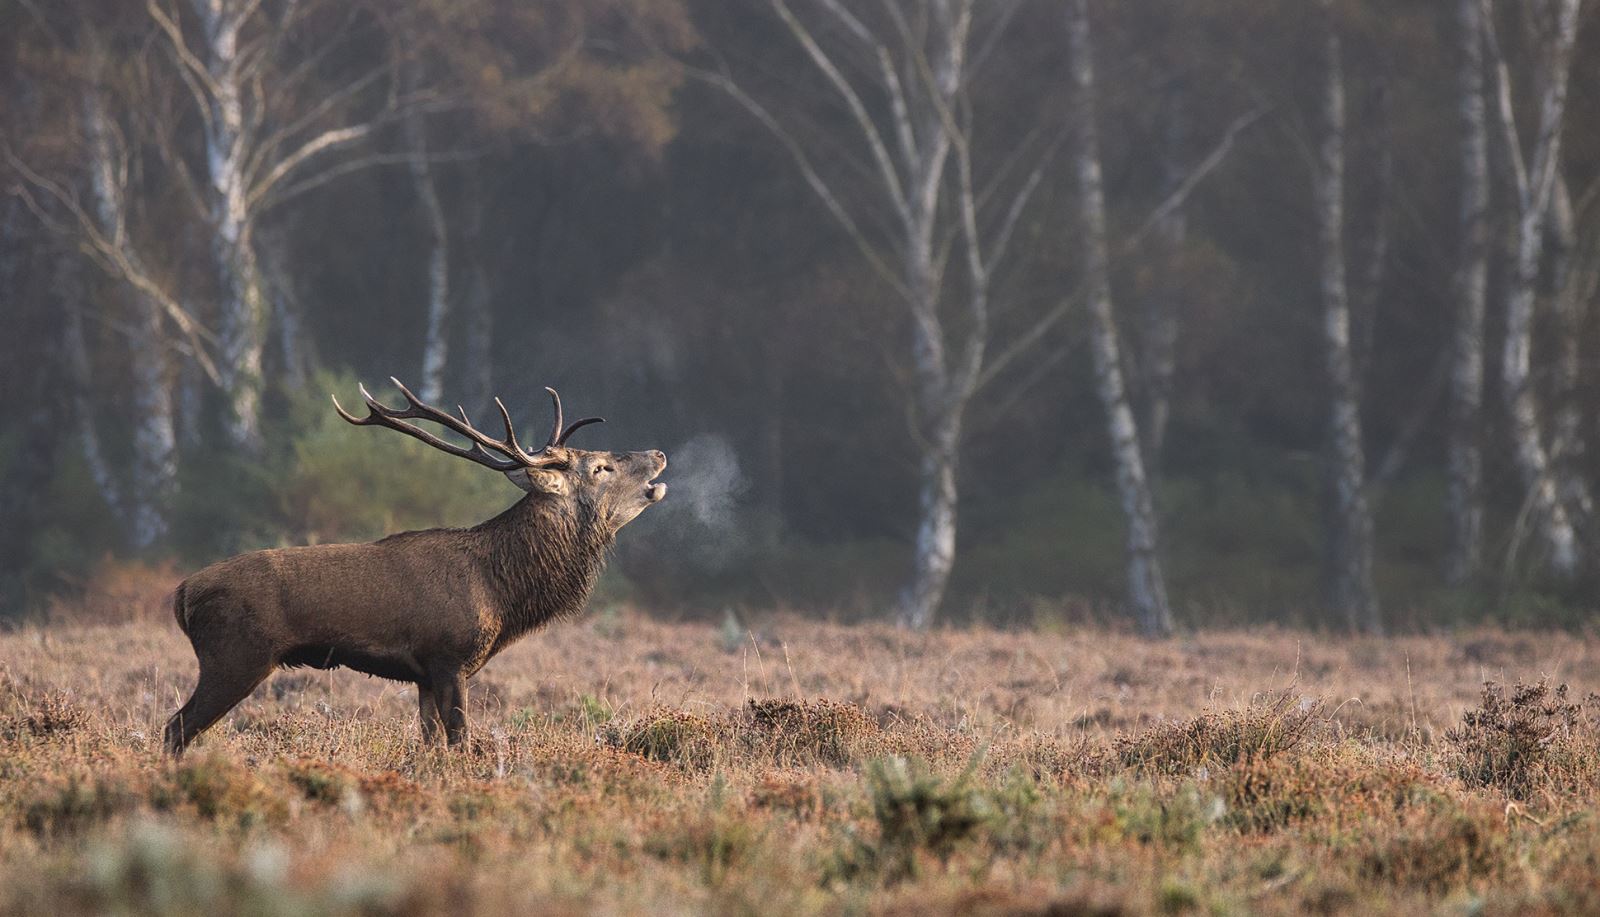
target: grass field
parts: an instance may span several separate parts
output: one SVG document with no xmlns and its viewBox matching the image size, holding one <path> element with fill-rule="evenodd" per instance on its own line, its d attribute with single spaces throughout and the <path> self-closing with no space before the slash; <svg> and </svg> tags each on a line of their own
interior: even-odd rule
<svg viewBox="0 0 1600 917">
<path fill-rule="evenodd" d="M 669 623 L 615 612 L 556 627 L 505 652 L 474 682 L 473 747 L 466 754 L 419 749 L 413 691 L 348 672 L 280 672 L 175 765 L 159 752 L 160 725 L 191 687 L 195 664 L 183 638 L 162 618 L 109 626 L 59 625 L 0 633 L 0 911 L 40 913 L 935 913 L 1027 914 L 1388 912 L 1600 912 L 1600 726 L 1587 692 L 1600 689 L 1600 639 L 1552 633 L 1485 633 L 1359 641 L 1292 632 L 1210 633 L 1156 644 L 1101 630 L 1055 634 L 965 630 L 911 636 L 889 628 L 779 619 L 744 627 Z"/>
</svg>

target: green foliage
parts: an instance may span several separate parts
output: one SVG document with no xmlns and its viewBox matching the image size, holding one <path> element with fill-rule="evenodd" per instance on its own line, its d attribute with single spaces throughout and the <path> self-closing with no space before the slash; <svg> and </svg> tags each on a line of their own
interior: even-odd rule
<svg viewBox="0 0 1600 917">
<path fill-rule="evenodd" d="M 1188 784 L 1173 792 L 1167 792 L 1150 784 L 1113 781 L 1109 800 L 1115 829 L 1124 836 L 1141 844 L 1193 851 L 1210 828 L 1222 821 L 1227 812 L 1224 801 L 1214 793 L 1204 792 L 1198 786 Z"/>
<path fill-rule="evenodd" d="M 876 838 L 856 838 L 834 869 L 847 875 L 869 869 L 891 883 L 914 878 L 920 873 L 923 857 L 930 856 L 945 864 L 957 850 L 982 836 L 987 829 L 1006 815 L 976 776 L 977 760 L 953 779 L 940 778 L 920 762 L 897 755 L 869 763 L 866 776 L 871 812 L 876 829 Z"/>
<path fill-rule="evenodd" d="M 350 377 L 321 373 L 294 399 L 287 423 L 289 450 L 274 488 L 286 530 L 308 542 L 372 539 L 396 531 L 440 525 L 473 525 L 504 509 L 522 495 L 503 477 L 481 466 L 444 454 L 415 439 L 384 430 L 354 428 L 337 416 L 326 396 L 334 391 L 353 413 L 359 405 L 356 382 Z"/>
<path fill-rule="evenodd" d="M 291 396 L 287 415 L 268 433 L 269 451 L 258 460 L 245 460 L 227 453 L 186 462 L 174 521 L 175 539 L 196 563 L 239 551 L 272 545 L 369 540 L 406 529 L 473 525 L 508 507 L 522 494 L 501 476 L 476 464 L 445 455 L 416 440 L 388 430 L 355 428 L 337 416 L 327 396 L 332 392 L 360 415 L 356 379 L 347 375 L 318 372 L 303 390 Z"/>
</svg>

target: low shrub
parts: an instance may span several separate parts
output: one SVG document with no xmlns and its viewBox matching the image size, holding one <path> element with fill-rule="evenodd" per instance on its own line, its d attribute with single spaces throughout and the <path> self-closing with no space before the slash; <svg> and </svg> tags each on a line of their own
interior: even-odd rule
<svg viewBox="0 0 1600 917">
<path fill-rule="evenodd" d="M 1285 693 L 1260 704 L 1218 713 L 1205 713 L 1191 719 L 1160 724 L 1141 733 L 1117 739 L 1116 752 L 1121 764 L 1139 771 L 1180 775 L 1191 774 L 1203 767 L 1209 769 L 1271 758 L 1298 746 L 1320 722 L 1321 701 Z"/>
<path fill-rule="evenodd" d="M 745 737 L 780 765 L 820 763 L 832 767 L 844 767 L 864 757 L 879 753 L 881 745 L 881 728 L 859 706 L 824 699 L 804 701 L 750 699 L 747 706 L 749 729 Z"/>
<path fill-rule="evenodd" d="M 1470 787 L 1494 787 L 1514 799 L 1524 800 L 1557 775 L 1573 774 L 1581 723 L 1581 706 L 1568 700 L 1568 687 L 1564 684 L 1552 687 L 1543 679 L 1533 685 L 1516 684 L 1508 697 L 1503 686 L 1490 681 L 1484 684 L 1479 709 L 1464 712 L 1461 723 L 1446 733 L 1446 739 L 1454 751 L 1456 774 Z"/>
</svg>

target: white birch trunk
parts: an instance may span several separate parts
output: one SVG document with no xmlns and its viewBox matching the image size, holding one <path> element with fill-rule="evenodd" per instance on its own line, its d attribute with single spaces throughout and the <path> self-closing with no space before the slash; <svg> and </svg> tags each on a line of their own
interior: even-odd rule
<svg viewBox="0 0 1600 917">
<path fill-rule="evenodd" d="M 1328 470 L 1331 495 L 1328 534 L 1330 603 L 1354 631 L 1381 632 L 1381 618 L 1372 576 L 1372 522 L 1367 501 L 1365 463 L 1358 393 L 1353 371 L 1350 332 L 1350 314 L 1344 246 L 1345 101 L 1341 41 L 1331 26 L 1326 37 L 1323 97 L 1323 127 L 1315 179 L 1315 195 L 1322 263 L 1323 335 L 1331 401 Z"/>
<path fill-rule="evenodd" d="M 127 519 L 131 545 L 140 550 L 148 548 L 167 534 L 166 510 L 176 482 L 176 438 L 173 399 L 166 376 L 162 307 L 143 291 L 130 290 L 131 308 L 129 355 L 133 458 L 120 505 Z M 90 189 L 101 234 L 124 250 L 139 270 L 143 270 L 126 239 L 128 234 L 125 189 L 120 146 L 113 141 L 113 130 L 98 89 L 92 87 L 84 92 L 84 124 L 90 161 Z M 87 391 L 89 366 L 79 313 L 87 304 L 70 302 L 69 343 L 75 364 L 80 361 L 80 391 Z M 93 427 L 87 404 L 79 404 L 80 423 Z M 86 452 L 98 456 L 100 444 L 86 440 Z"/>
<path fill-rule="evenodd" d="M 910 178 L 904 219 L 905 280 L 912 316 L 912 353 L 917 381 L 917 415 L 920 422 L 919 509 L 912 578 L 900 597 L 900 619 L 903 625 L 922 630 L 932 625 L 946 590 L 955 557 L 958 494 L 957 469 L 963 415 L 974 383 L 951 366 L 940 309 L 941 285 L 935 258 L 935 234 L 953 136 L 939 113 L 952 111 L 963 71 L 966 36 L 948 2 L 937 2 L 934 19 L 942 30 L 934 53 L 930 78 L 920 82 L 906 110 L 895 113 L 896 132 L 901 138 L 901 174 Z M 970 16 L 970 4 L 962 3 L 963 15 Z"/>
<path fill-rule="evenodd" d="M 212 226 L 212 254 L 221 297 L 219 330 L 221 383 L 228 405 L 225 428 L 233 445 L 255 452 L 261 445 L 260 405 L 264 385 L 263 366 L 270 306 L 254 242 L 254 215 L 249 203 L 250 189 L 246 171 L 249 152 L 239 45 L 240 31 L 257 5 L 246 0 L 191 0 L 202 25 L 204 61 L 211 85 L 210 116 L 204 133 L 207 186 Z"/>
<path fill-rule="evenodd" d="M 421 396 L 424 401 L 435 402 L 442 398 L 448 353 L 448 320 L 450 308 L 449 276 L 450 272 L 447 224 L 429 159 L 426 126 L 420 113 L 413 109 L 405 120 L 405 132 L 410 155 L 409 168 L 413 186 L 426 224 L 428 252 L 427 263 L 428 293 L 421 373 Z"/>
<path fill-rule="evenodd" d="M 1107 417 L 1119 494 L 1127 524 L 1127 575 L 1130 600 L 1143 633 L 1150 636 L 1166 636 L 1172 631 L 1172 620 L 1158 552 L 1157 522 L 1145 469 L 1137 426 L 1124 383 L 1121 352 L 1111 296 L 1104 202 L 1095 113 L 1095 88 L 1087 0 L 1071 0 L 1068 6 L 1068 48 L 1076 106 L 1075 161 L 1093 361 L 1098 393 Z"/>
<path fill-rule="evenodd" d="M 921 630 L 930 627 L 941 603 L 954 562 L 957 519 L 957 464 L 964 399 L 952 390 L 948 356 L 938 315 L 939 293 L 933 265 L 933 212 L 918 211 L 908 227 L 909 254 L 906 260 L 907 285 L 913 297 L 912 352 L 917 382 L 918 441 L 922 453 L 919 462 L 918 528 L 915 535 L 912 578 L 900 596 L 899 618 L 903 626 Z M 942 172 L 945 146 L 935 163 L 922 163 L 922 169 L 937 167 Z"/>
<path fill-rule="evenodd" d="M 1545 442 L 1537 395 L 1532 384 L 1531 363 L 1533 317 L 1546 220 L 1560 166 L 1560 150 L 1572 47 L 1576 35 L 1579 0 L 1555 0 L 1554 33 L 1541 58 L 1546 73 L 1541 92 L 1538 125 L 1527 167 L 1522 170 L 1518 139 L 1511 116 L 1511 99 L 1503 57 L 1496 62 L 1500 76 L 1498 109 L 1519 204 L 1513 265 L 1506 286 L 1506 323 L 1502 359 L 1502 388 L 1506 401 L 1515 456 L 1546 548 L 1551 569 L 1560 576 L 1575 576 L 1580 561 L 1576 535 L 1567 507 L 1561 499 Z"/>
<path fill-rule="evenodd" d="M 1448 462 L 1449 484 L 1448 502 L 1451 536 L 1446 573 L 1449 584 L 1460 586 L 1471 582 L 1481 569 L 1483 531 L 1482 448 L 1481 444 L 1488 259 L 1488 212 L 1489 196 L 1488 149 L 1483 70 L 1483 9 L 1480 0 L 1457 0 L 1458 49 L 1457 95 L 1460 169 L 1459 250 L 1454 281 L 1456 303 L 1451 380 Z"/>
<path fill-rule="evenodd" d="M 1020 186 L 995 231 L 979 239 L 989 222 L 978 215 L 986 200 L 973 176 L 971 99 L 964 96 L 976 0 L 931 0 L 921 5 L 914 26 L 904 11 L 892 6 L 882 35 L 839 0 L 819 0 L 817 6 L 835 28 L 825 38 L 870 62 L 863 71 L 839 66 L 834 54 L 783 0 L 767 1 L 842 103 L 871 161 L 875 183 L 872 195 L 842 194 L 816 169 L 801 143 L 771 113 L 724 74 L 699 74 L 727 91 L 782 141 L 808 185 L 872 267 L 901 297 L 908 311 L 914 389 L 911 406 L 919 469 L 918 523 L 910 581 L 899 595 L 897 617 L 903 625 L 922 629 L 932 624 L 948 584 L 956 544 L 957 468 L 965 409 L 985 378 L 988 342 L 989 277 L 1040 177 L 1042 164 Z M 945 319 L 959 301 L 944 288 L 946 243 L 961 246 L 968 287 L 956 322 Z M 856 82 L 870 83 L 879 96 L 863 98 Z M 877 207 L 870 220 L 860 221 L 854 211 Z M 866 227 L 888 227 L 885 241 Z M 948 166 L 953 154 L 957 166 L 953 180 Z M 1040 324 L 1040 334 L 1059 312 Z M 1021 345 L 1037 339 L 1024 334 Z"/>
</svg>

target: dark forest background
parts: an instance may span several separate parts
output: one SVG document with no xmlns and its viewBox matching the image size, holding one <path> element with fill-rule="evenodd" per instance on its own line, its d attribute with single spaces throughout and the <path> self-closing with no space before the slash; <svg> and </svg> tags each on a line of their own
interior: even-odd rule
<svg viewBox="0 0 1600 917">
<path fill-rule="evenodd" d="M 358 405 L 357 382 L 394 404 L 389 375 L 484 419 L 498 394 L 527 430 L 547 424 L 546 384 L 561 391 L 570 414 L 605 416 L 576 445 L 667 450 L 672 495 L 623 534 L 601 599 L 686 615 L 775 608 L 851 618 L 894 616 L 915 576 L 941 416 L 930 408 L 916 312 L 895 279 L 906 256 L 861 119 L 895 144 L 897 110 L 874 47 L 889 58 L 912 108 L 957 145 L 937 177 L 930 249 L 945 268 L 931 302 L 953 351 L 977 333 L 989 342 L 984 371 L 958 413 L 955 555 L 932 621 L 1063 622 L 1130 618 L 1130 491 L 1099 348 L 1112 345 L 1160 531 L 1154 554 L 1177 627 L 1259 622 L 1398 630 L 1480 620 L 1581 625 L 1592 608 L 1600 537 L 1587 497 L 1596 472 L 1594 276 L 1600 272 L 1600 19 L 1576 1 L 1074 2 L 521 0 L 0 0 L 0 617 L 23 617 L 132 568 L 180 572 L 255 546 L 370 538 L 405 527 L 474 523 L 519 496 L 496 475 L 336 418 L 327 395 Z M 972 170 L 981 233 L 1010 232 L 976 325 L 962 233 L 962 163 Z M 1354 428 L 1370 537 L 1372 615 L 1350 612 L 1349 463 Z M 1481 324 L 1471 320 L 1471 137 L 1487 138 Z M 1329 224 L 1343 247 L 1349 386 L 1330 370 Z M 1109 286 L 1098 296 L 1082 165 L 1100 163 Z M 970 14 L 962 71 L 947 111 L 925 99 L 961 14 Z M 1330 138 L 1340 142 L 1343 211 L 1331 225 L 1325 195 Z M 1482 507 L 1477 554 L 1460 552 L 1463 499 Z M 1466 449 L 1482 456 L 1474 493 L 1454 489 Z M 1577 542 L 1569 563 L 1549 522 L 1559 509 Z M 1506 339 L 1526 338 L 1530 372 L 1517 377 Z M 854 234 L 816 191 L 819 181 L 853 217 Z M 1483 380 L 1461 375 L 1475 336 Z M 854 112 L 818 53 L 865 106 Z M 1343 123 L 1329 118 L 1332 85 L 1343 88 Z"/>
</svg>

